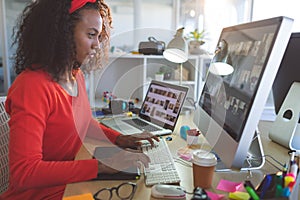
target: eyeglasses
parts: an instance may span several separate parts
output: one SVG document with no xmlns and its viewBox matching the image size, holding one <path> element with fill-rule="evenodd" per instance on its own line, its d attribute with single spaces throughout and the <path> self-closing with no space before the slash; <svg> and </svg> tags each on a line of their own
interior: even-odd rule
<svg viewBox="0 0 300 200">
<path fill-rule="evenodd" d="M 121 200 L 131 200 L 133 197 L 135 193 L 137 187 L 135 183 L 127 182 L 128 183 L 123 183 L 116 187 L 109 188 L 105 188 L 101 189 L 95 193 L 93 197 L 94 197 L 95 200 L 111 200 L 113 196 L 113 190 L 116 190 L 117 197 Z"/>
</svg>

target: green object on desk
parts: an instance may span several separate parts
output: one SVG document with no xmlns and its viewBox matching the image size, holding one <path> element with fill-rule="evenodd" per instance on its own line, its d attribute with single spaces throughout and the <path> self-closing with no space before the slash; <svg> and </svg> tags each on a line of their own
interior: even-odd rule
<svg viewBox="0 0 300 200">
<path fill-rule="evenodd" d="M 278 184 L 276 186 L 276 190 L 275 197 L 281 197 L 283 192 L 283 190 L 282 185 Z"/>
<path fill-rule="evenodd" d="M 248 193 L 253 200 L 260 200 L 259 196 L 256 194 L 256 193 L 250 186 L 244 185 L 245 188 Z"/>
</svg>

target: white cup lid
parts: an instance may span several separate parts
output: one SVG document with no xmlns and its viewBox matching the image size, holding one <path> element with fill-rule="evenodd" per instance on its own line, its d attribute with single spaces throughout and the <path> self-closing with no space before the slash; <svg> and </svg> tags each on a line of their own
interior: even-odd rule
<svg viewBox="0 0 300 200">
<path fill-rule="evenodd" d="M 212 153 L 204 150 L 198 150 L 193 152 L 193 157 L 192 162 L 197 165 L 204 166 L 213 166 L 217 164 L 217 159 L 215 155 L 215 154 Z"/>
</svg>

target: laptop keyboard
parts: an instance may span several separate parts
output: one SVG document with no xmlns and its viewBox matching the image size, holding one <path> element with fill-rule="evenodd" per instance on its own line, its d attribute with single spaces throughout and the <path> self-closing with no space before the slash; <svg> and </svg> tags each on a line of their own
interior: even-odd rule
<svg viewBox="0 0 300 200">
<path fill-rule="evenodd" d="M 138 128 L 138 129 L 150 132 L 161 130 L 161 129 L 149 124 L 148 123 L 141 120 L 137 118 L 133 118 L 135 119 L 130 119 L 122 120 L 125 122 L 136 128 Z"/>
</svg>

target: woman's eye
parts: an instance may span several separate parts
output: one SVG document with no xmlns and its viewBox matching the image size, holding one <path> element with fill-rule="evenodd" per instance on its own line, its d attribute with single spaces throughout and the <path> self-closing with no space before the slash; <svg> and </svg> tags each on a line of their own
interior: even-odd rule
<svg viewBox="0 0 300 200">
<path fill-rule="evenodd" d="M 96 36 L 96 34 L 94 33 L 88 33 L 89 38 L 92 38 Z"/>
</svg>

